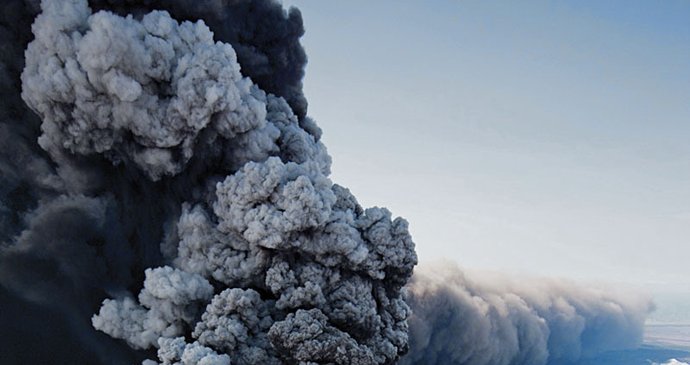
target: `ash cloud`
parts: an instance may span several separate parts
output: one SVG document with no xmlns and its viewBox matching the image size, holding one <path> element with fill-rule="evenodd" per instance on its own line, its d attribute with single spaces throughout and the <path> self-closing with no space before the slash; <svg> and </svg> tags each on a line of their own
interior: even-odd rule
<svg viewBox="0 0 690 365">
<path fill-rule="evenodd" d="M 414 311 L 410 319 L 410 353 L 399 363 L 404 364 L 465 364 L 470 365 L 529 364 L 540 365 L 574 364 L 581 360 L 595 358 L 604 352 L 635 348 L 641 343 L 645 318 L 654 307 L 647 297 L 610 288 L 595 288 L 564 281 L 527 278 L 510 278 L 493 274 L 466 274 L 452 263 L 418 266 L 408 287 L 407 300 Z"/>
<path fill-rule="evenodd" d="M 362 208 L 348 190 L 330 182 L 330 158 L 319 139 L 320 131 L 305 114 L 300 80 L 305 58 L 297 40 L 303 31 L 297 10 L 286 12 L 278 2 L 180 2 L 156 8 L 156 2 L 100 2 L 44 0 L 40 5 L 16 2 L 17 8 L 34 18 L 24 57 L 7 76 L 16 79 L 14 100 L 20 107 L 17 120 L 3 119 L 15 147 L 3 153 L 24 153 L 17 163 L 8 155 L 4 166 L 8 181 L 25 190 L 23 207 L 7 199 L 0 279 L 4 307 L 10 308 L 2 334 L 9 363 L 54 361 L 53 347 L 61 347 L 60 361 L 80 363 L 148 363 L 266 364 L 301 363 L 378 364 L 393 362 L 407 350 L 407 318 L 410 312 L 400 292 L 417 260 L 406 222 L 382 208 Z M 43 349 L 35 350 L 29 333 L 18 339 L 13 318 L 22 307 L 30 312 L 20 318 L 44 319 L 42 336 L 51 338 Z M 202 20 L 177 20 L 165 8 L 188 15 L 215 13 L 219 37 Z M 35 122 L 27 133 L 23 118 Z M 58 312 L 46 320 L 41 310 Z M 30 171 L 22 171 L 21 163 L 30 165 Z M 26 133 L 26 141 L 13 137 Z M 115 12 L 96 9 L 110 6 Z"/>
<path fill-rule="evenodd" d="M 362 208 L 348 190 L 329 180 L 331 159 L 320 139 L 321 131 L 309 117 L 301 86 L 306 57 L 298 39 L 304 31 L 298 9 L 285 10 L 277 1 L 213 0 L 179 1 L 145 0 L 7 0 L 0 16 L 0 79 L 5 87 L 0 90 L 0 340 L 0 363 L 189 364 L 393 364 L 410 348 L 402 363 L 453 363 L 458 341 L 498 336 L 494 347 L 481 342 L 462 347 L 469 357 L 488 361 L 457 363 L 538 363 L 547 357 L 575 358 L 577 345 L 560 325 L 603 323 L 637 332 L 636 321 L 606 322 L 618 318 L 606 310 L 607 299 L 582 292 L 539 312 L 538 296 L 476 284 L 472 303 L 457 299 L 468 284 L 454 276 L 457 287 L 441 285 L 422 272 L 416 275 L 406 300 L 402 292 L 418 259 L 405 221 L 383 208 Z M 582 341 L 578 356 L 600 349 Z M 638 309 L 622 306 L 622 318 L 635 317 Z M 593 330 L 592 343 L 610 338 Z M 597 310 L 582 312 L 578 299 Z"/>
</svg>

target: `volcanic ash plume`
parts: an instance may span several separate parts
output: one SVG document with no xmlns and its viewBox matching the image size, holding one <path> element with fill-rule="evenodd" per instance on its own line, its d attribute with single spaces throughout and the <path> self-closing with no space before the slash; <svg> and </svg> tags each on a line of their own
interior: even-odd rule
<svg viewBox="0 0 690 365">
<path fill-rule="evenodd" d="M 457 271 L 420 270 L 402 295 L 417 260 L 406 222 L 382 208 L 363 209 L 348 190 L 329 181 L 330 159 L 320 139 L 321 131 L 307 115 L 301 84 L 306 57 L 298 39 L 304 33 L 300 13 L 273 0 L 91 0 L 43 0 L 5 0 L 0 21 L 0 187 L 0 363 L 152 364 L 393 364 L 410 347 L 402 363 L 439 364 L 538 364 L 575 360 L 601 351 L 637 343 L 648 304 L 593 290 L 543 282 L 520 285 L 504 281 L 471 281 Z"/>
<path fill-rule="evenodd" d="M 414 312 L 410 320 L 410 352 L 400 364 L 447 364 L 492 365 L 525 364 L 535 365 L 554 364 L 573 364 L 582 359 L 593 358 L 603 352 L 638 347 L 642 338 L 644 321 L 652 306 L 648 298 L 615 290 L 587 287 L 563 281 L 538 279 L 517 280 L 485 273 L 481 275 L 466 275 L 453 264 L 442 264 L 418 267 L 410 284 L 407 299 Z"/>
<path fill-rule="evenodd" d="M 36 38 L 28 45 L 22 80 L 22 98 L 42 119 L 39 143 L 66 176 L 73 192 L 86 193 L 90 187 L 88 161 L 100 158 L 127 173 L 163 187 L 169 184 L 194 190 L 170 214 L 161 245 L 163 266 L 146 269 L 143 287 L 136 298 L 121 290 L 113 299 L 105 299 L 92 321 L 93 327 L 138 349 L 157 349 L 161 363 L 204 364 L 271 364 L 294 363 L 379 364 L 393 362 L 407 350 L 407 322 L 409 310 L 400 293 L 417 261 L 406 222 L 382 208 L 362 209 L 348 190 L 329 181 L 330 158 L 316 135 L 303 129 L 285 99 L 265 92 L 242 73 L 232 45 L 214 41 L 212 31 L 201 21 L 180 23 L 164 11 L 152 11 L 139 17 L 123 17 L 103 10 L 93 14 L 85 0 L 66 1 L 44 1 L 32 28 Z"/>
</svg>

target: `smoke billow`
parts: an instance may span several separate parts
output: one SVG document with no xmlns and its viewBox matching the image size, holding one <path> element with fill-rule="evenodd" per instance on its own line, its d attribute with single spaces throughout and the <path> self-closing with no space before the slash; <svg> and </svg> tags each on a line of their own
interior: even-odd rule
<svg viewBox="0 0 690 365">
<path fill-rule="evenodd" d="M 34 38 L 26 46 L 21 73 L 21 98 L 40 120 L 20 105 L 17 120 L 3 119 L 13 150 L 8 150 L 3 167 L 8 184 L 3 209 L 2 287 L 3 305 L 10 308 L 2 335 L 10 362 L 45 361 L 53 357 L 51 347 L 61 347 L 64 362 L 125 363 L 152 357 L 165 364 L 268 364 L 298 363 L 390 364 L 407 350 L 409 308 L 401 294 L 417 260 L 406 222 L 382 208 L 363 209 L 348 190 L 329 181 L 330 160 L 315 124 L 308 118 L 300 84 L 305 57 L 297 40 L 302 33 L 299 11 L 285 12 L 278 2 L 178 2 L 157 8 L 157 2 L 93 2 L 94 9 L 111 6 L 114 11 L 94 11 L 85 0 L 46 0 L 38 7 L 17 2 L 17 8 L 36 16 L 31 27 Z M 25 304 L 32 306 L 24 316 L 49 324 L 39 336 L 50 338 L 44 351 L 33 351 L 31 334 L 11 340 L 15 328 L 13 316 Z M 206 15 L 219 26 L 216 36 L 203 20 L 176 20 L 171 14 Z M 25 132 L 24 117 L 35 123 Z M 12 202 L 19 193 L 25 201 Z M 19 75 L 21 61 L 12 71 Z M 16 139 L 23 131 L 27 140 Z M 44 308 L 54 313 L 39 314 Z"/>
<path fill-rule="evenodd" d="M 93 0 L 89 2 L 95 11 L 105 9 L 123 16 L 130 14 L 139 17 L 153 10 L 165 10 L 179 21 L 190 21 L 195 22 L 200 19 L 213 31 L 215 39 L 232 45 L 242 69 L 243 75 L 250 78 L 266 92 L 282 97 L 289 105 L 298 118 L 300 127 L 318 138 L 321 132 L 314 122 L 306 116 L 307 102 L 302 91 L 302 81 L 307 58 L 304 50 L 299 41 L 304 32 L 301 14 L 297 8 L 291 8 L 286 12 L 277 1 L 219 0 L 177 0 L 173 1 L 159 0 Z"/>
<path fill-rule="evenodd" d="M 556 359 L 572 360 L 602 350 L 630 344 L 636 340 L 644 310 L 590 291 L 538 284 L 542 292 L 468 282 L 457 272 L 442 286 L 434 275 L 419 272 L 403 295 L 417 259 L 406 221 L 381 208 L 363 209 L 348 190 L 330 181 L 330 160 L 316 124 L 309 118 L 301 84 L 307 57 L 298 41 L 304 31 L 300 13 L 273 0 L 43 0 L 7 0 L 0 21 L 0 175 L 0 363 L 183 364 L 394 364 L 412 346 L 402 363 L 537 364 Z"/>
<path fill-rule="evenodd" d="M 485 273 L 481 275 L 467 275 L 454 265 L 446 264 L 418 267 L 408 288 L 407 301 L 414 310 L 410 320 L 410 354 L 403 358 L 402 364 L 465 364 L 469 365 L 548 364 L 573 364 L 583 359 L 593 358 L 604 352 L 638 347 L 642 339 L 644 321 L 652 306 L 648 298 L 624 291 L 590 287 L 557 280 L 508 278 Z"/>
</svg>

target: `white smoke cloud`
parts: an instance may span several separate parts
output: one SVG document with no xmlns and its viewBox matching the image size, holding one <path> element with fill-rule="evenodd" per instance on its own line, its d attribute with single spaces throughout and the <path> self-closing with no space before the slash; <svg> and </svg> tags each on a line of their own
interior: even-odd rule
<svg viewBox="0 0 690 365">
<path fill-rule="evenodd" d="M 410 354 L 403 358 L 402 364 L 459 364 L 478 365 L 567 363 L 594 356 L 602 352 L 636 347 L 641 342 L 645 318 L 653 306 L 648 297 L 605 288 L 596 288 L 556 280 L 511 278 L 486 274 L 469 276 L 452 264 L 446 263 L 418 267 L 408 288 L 407 299 L 414 312 L 410 320 Z"/>
</svg>

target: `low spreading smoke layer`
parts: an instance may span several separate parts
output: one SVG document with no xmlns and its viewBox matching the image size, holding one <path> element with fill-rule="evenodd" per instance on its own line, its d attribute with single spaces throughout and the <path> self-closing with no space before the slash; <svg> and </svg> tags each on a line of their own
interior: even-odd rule
<svg viewBox="0 0 690 365">
<path fill-rule="evenodd" d="M 525 364 L 535 365 L 552 364 L 574 364 L 583 359 L 593 358 L 603 352 L 637 347 L 642 339 L 644 321 L 652 306 L 649 298 L 608 288 L 594 288 L 556 280 L 508 278 L 485 273 L 481 275 L 467 275 L 454 265 L 441 263 L 417 268 L 408 289 L 407 299 L 414 312 L 410 319 L 410 352 L 400 364 L 447 364 L 492 365 Z"/>
</svg>

